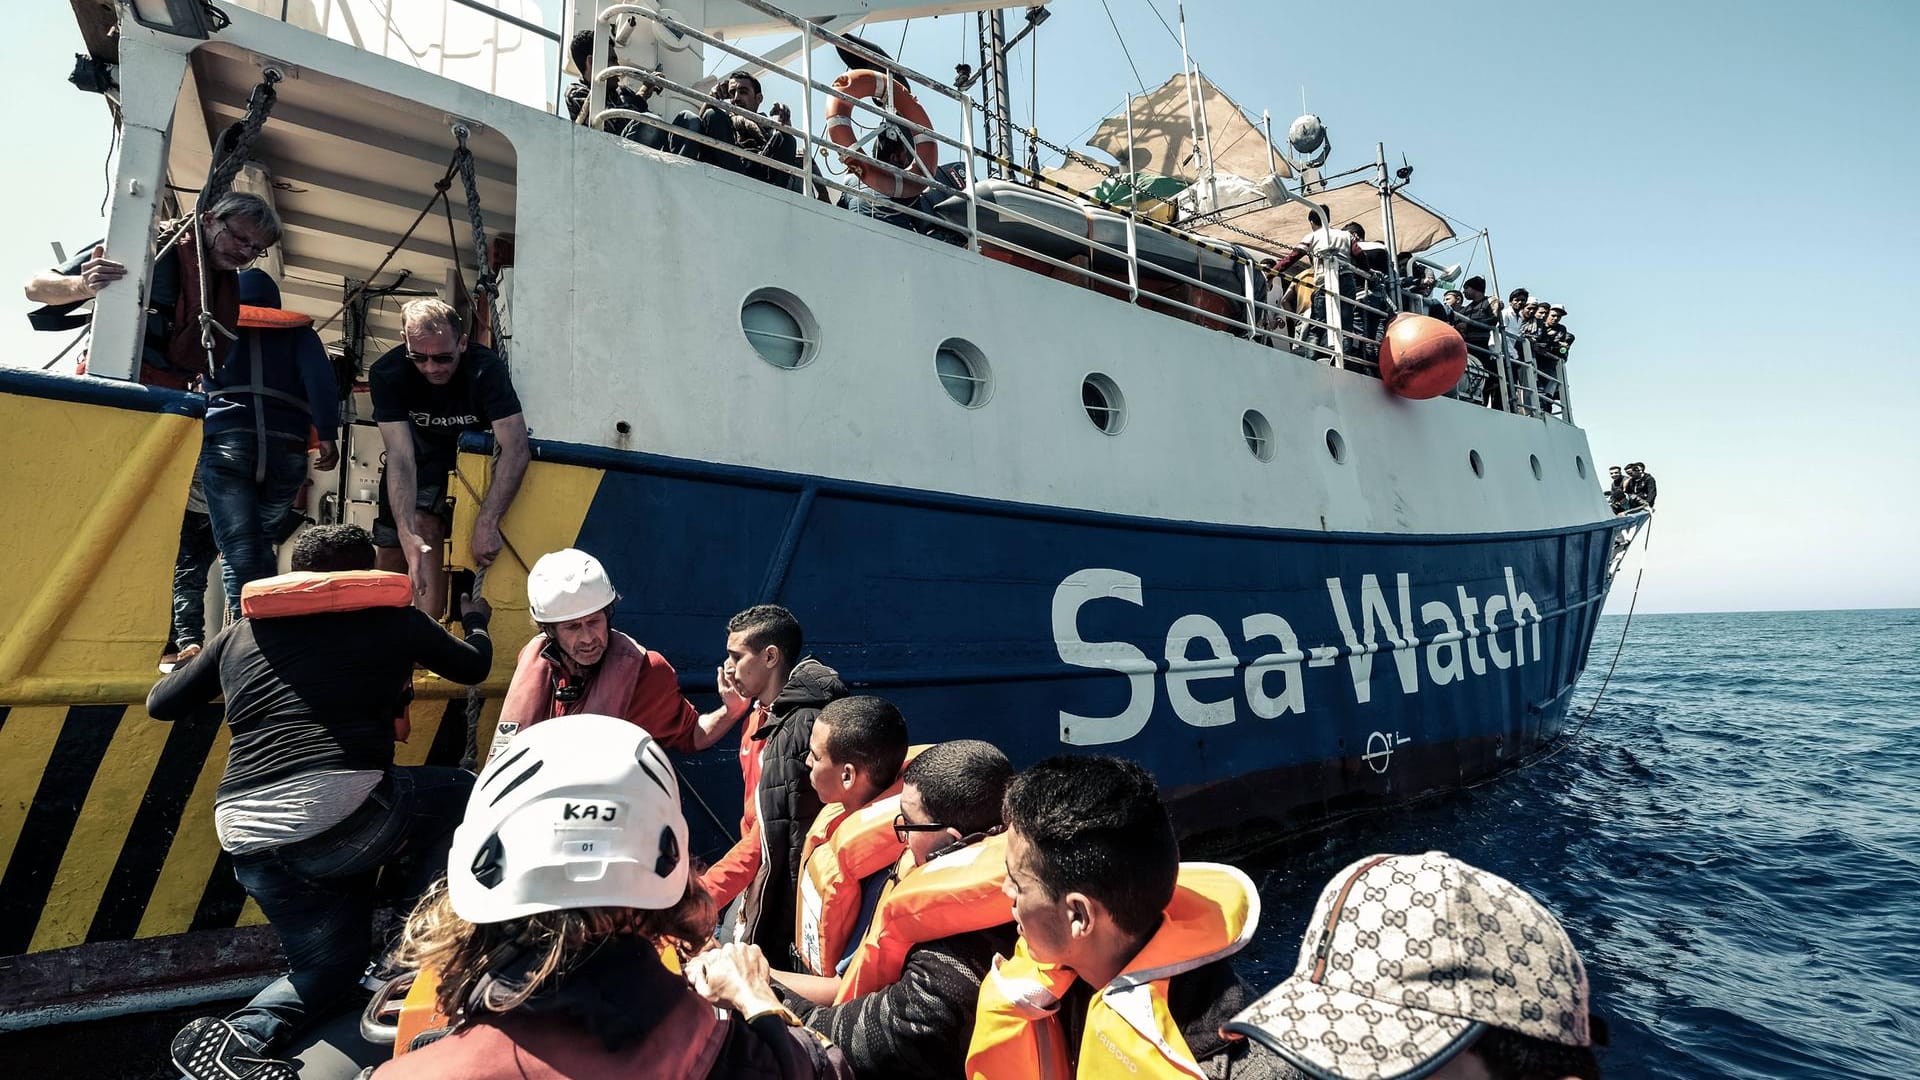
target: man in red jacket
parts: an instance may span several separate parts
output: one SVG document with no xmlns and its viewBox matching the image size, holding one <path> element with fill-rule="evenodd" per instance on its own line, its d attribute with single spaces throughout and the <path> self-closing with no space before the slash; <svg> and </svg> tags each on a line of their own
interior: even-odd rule
<svg viewBox="0 0 1920 1080">
<path fill-rule="evenodd" d="M 748 710 L 749 702 L 725 665 L 717 674 L 722 706 L 703 715 L 681 694 L 675 670 L 664 657 L 610 626 L 611 612 L 619 597 L 600 561 L 587 553 L 571 548 L 541 556 L 528 574 L 529 609 L 541 631 L 520 651 L 488 758 L 497 757 L 517 732 L 545 720 L 564 715 L 589 714 L 618 716 L 642 728 L 663 745 L 687 754 L 704 750 L 726 733 Z"/>
</svg>

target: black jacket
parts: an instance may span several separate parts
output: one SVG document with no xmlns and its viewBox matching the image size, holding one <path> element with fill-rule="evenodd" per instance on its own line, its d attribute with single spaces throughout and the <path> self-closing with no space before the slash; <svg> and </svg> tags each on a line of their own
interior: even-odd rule
<svg viewBox="0 0 1920 1080">
<path fill-rule="evenodd" d="M 922 1080 L 964 1077 L 968 1047 L 973 1029 L 980 986 L 996 954 L 1011 955 L 1017 935 L 1014 925 L 1009 924 L 923 943 L 909 950 L 898 982 L 844 1004 L 809 1008 L 802 1012 L 807 1026 L 822 1034 L 843 1050 L 858 1077 L 912 1077 Z"/>
<path fill-rule="evenodd" d="M 1629 477 L 1626 487 L 1627 503 L 1630 508 L 1653 508 L 1657 497 L 1657 484 L 1652 474 L 1643 472 L 1637 477 Z"/>
<path fill-rule="evenodd" d="M 158 721 L 180 720 L 224 693 L 231 743 L 218 797 L 226 797 L 308 772 L 329 769 L 386 769 L 393 759 L 393 725 L 417 662 L 452 681 L 470 685 L 482 681 L 490 671 L 492 651 L 483 616 L 466 616 L 466 641 L 455 639 L 428 615 L 412 606 L 376 608 L 262 619 L 244 618 L 218 634 L 196 658 L 155 684 L 147 699 L 147 712 Z"/>
<path fill-rule="evenodd" d="M 806 759 L 814 720 L 826 704 L 849 693 L 835 670 L 810 657 L 800 660 L 770 708 L 768 721 L 755 736 L 766 741 L 761 756 L 761 775 L 755 796 L 762 848 L 761 863 L 745 894 L 742 910 L 744 929 L 739 940 L 758 944 L 774 966 L 790 966 L 800 854 L 807 832 L 823 807 L 812 788 Z"/>
</svg>

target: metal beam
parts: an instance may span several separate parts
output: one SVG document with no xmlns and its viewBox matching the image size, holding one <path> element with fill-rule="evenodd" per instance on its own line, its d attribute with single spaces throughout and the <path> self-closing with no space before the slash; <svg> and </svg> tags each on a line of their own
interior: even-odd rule
<svg viewBox="0 0 1920 1080">
<path fill-rule="evenodd" d="M 399 236 L 396 232 L 289 210 L 280 211 L 281 222 L 287 230 L 312 233 L 330 238 L 366 244 L 382 254 L 394 245 Z M 446 241 L 434 239 L 431 235 L 423 236 L 430 224 L 445 229 L 442 221 L 423 221 L 420 228 L 400 245 L 401 252 L 411 252 L 438 260 L 453 262 L 459 254 L 459 248 L 450 248 Z M 377 263 L 377 256 L 367 264 L 369 269 Z"/>
<path fill-rule="evenodd" d="M 312 189 L 314 194 L 336 194 L 383 204 L 417 212 L 431 198 L 432 186 L 420 191 L 387 185 L 359 176 L 331 171 L 311 164 L 282 162 L 274 171 L 275 178 L 295 187 Z M 488 229 L 501 232 L 514 232 L 513 213 L 487 208 L 486 213 Z M 309 192 L 286 192 L 282 198 L 290 202 L 301 200 Z M 456 208 L 455 221 L 464 225 L 464 210 Z M 458 199 L 464 196 L 457 183 L 451 192 Z"/>
<path fill-rule="evenodd" d="M 451 133 L 446 134 L 446 144 L 429 143 L 382 129 L 377 121 L 360 122 L 340 116 L 281 102 L 277 105 L 263 133 L 279 128 L 295 129 L 338 142 L 340 153 L 332 156 L 337 160 L 370 148 L 416 160 L 432 167 L 435 178 L 445 169 L 457 145 Z M 497 162 L 476 154 L 476 172 L 487 180 L 511 187 L 516 180 L 513 165 Z M 244 104 L 237 105 L 226 101 L 208 101 L 210 113 L 238 121 L 244 114 Z M 431 190 L 430 184 L 422 194 L 423 199 Z"/>
</svg>

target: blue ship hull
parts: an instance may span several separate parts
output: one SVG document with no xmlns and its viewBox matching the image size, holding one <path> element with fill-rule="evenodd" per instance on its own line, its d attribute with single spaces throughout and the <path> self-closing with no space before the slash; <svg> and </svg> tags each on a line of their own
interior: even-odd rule
<svg viewBox="0 0 1920 1080">
<path fill-rule="evenodd" d="M 1440 536 L 1326 533 L 1174 522 L 991 501 L 552 443 L 536 446 L 537 459 L 605 470 L 576 542 L 603 559 L 623 592 L 616 623 L 676 663 L 688 692 L 710 691 L 728 616 L 753 602 L 778 602 L 797 612 L 811 651 L 855 686 L 899 703 L 918 742 L 977 736 L 998 743 L 1018 765 L 1067 750 L 1117 753 L 1146 762 L 1171 794 L 1186 833 L 1235 847 L 1351 810 L 1472 782 L 1524 758 L 1559 735 L 1607 592 L 1615 520 L 1543 532 Z M 687 778 L 721 819 L 731 819 L 740 785 L 732 754 L 716 750 L 684 764 Z"/>
</svg>

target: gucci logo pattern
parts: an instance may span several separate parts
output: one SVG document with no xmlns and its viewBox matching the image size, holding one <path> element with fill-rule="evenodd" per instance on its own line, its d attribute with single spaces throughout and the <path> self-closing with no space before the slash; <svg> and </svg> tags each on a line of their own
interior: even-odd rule
<svg viewBox="0 0 1920 1080">
<path fill-rule="evenodd" d="M 1587 978 L 1581 960 L 1559 923 L 1534 899 L 1504 879 L 1435 851 L 1421 855 L 1369 857 L 1348 867 L 1324 889 L 1306 933 L 1294 974 L 1240 1015 L 1230 1027 L 1246 1031 L 1313 1075 L 1341 1080 L 1391 1080 L 1450 1058 L 1488 1025 L 1568 1045 L 1590 1045 Z"/>
</svg>

